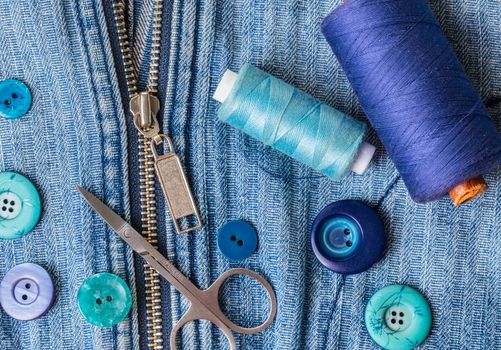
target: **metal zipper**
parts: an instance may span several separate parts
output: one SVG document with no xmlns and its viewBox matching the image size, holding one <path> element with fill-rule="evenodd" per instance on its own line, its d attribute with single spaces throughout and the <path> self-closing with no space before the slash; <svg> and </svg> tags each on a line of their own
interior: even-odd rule
<svg viewBox="0 0 501 350">
<path fill-rule="evenodd" d="M 125 3 L 121 0 L 114 0 L 113 5 L 113 12 L 124 69 L 131 112 L 134 124 L 138 131 L 138 143 L 139 165 L 141 220 L 142 233 L 149 242 L 156 247 L 158 243 L 156 184 L 156 179 L 159 179 L 177 233 L 186 233 L 202 227 L 201 219 L 179 159 L 174 151 L 172 143 L 169 137 L 160 133 L 158 120 L 156 116 L 160 109 L 159 99 L 155 96 L 158 92 L 158 86 L 162 24 L 163 0 L 153 0 L 152 33 L 147 91 L 138 92 L 136 73 L 134 67 L 125 17 Z M 158 273 L 145 263 L 145 298 L 147 342 L 149 348 L 155 349 L 163 349 L 163 334 L 160 280 Z M 189 217 L 196 217 L 196 224 L 182 229 L 179 221 Z M 159 155 L 156 148 L 162 145 L 167 147 L 167 153 Z"/>
<path fill-rule="evenodd" d="M 153 156 L 149 150 L 149 140 L 138 130 L 139 175 L 140 183 L 140 202 L 142 235 L 156 248 L 158 241 L 154 164 Z M 163 329 L 161 309 L 160 277 L 155 270 L 145 263 L 144 268 L 145 292 L 146 321 L 147 343 L 149 348 L 156 350 L 163 349 Z M 123 1 L 113 1 L 114 20 L 117 31 L 124 69 L 129 99 L 137 95 L 137 82 L 133 64 L 128 34 L 125 19 L 125 6 Z M 158 78 L 159 47 L 161 32 L 161 25 L 155 24 L 152 35 L 152 43 L 156 44 L 152 46 L 150 68 L 153 64 L 153 69 L 150 69 L 148 87 L 157 92 Z M 162 13 L 162 0 L 155 0 L 154 23 L 161 23 Z"/>
</svg>

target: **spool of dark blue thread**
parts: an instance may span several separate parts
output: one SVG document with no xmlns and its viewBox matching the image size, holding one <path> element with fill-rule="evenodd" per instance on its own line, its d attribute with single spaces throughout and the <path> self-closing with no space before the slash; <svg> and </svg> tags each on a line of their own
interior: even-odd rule
<svg viewBox="0 0 501 350">
<path fill-rule="evenodd" d="M 425 0 L 350 0 L 332 12 L 322 23 L 322 31 L 346 73 L 364 110 L 383 142 L 391 158 L 400 172 L 413 199 L 418 202 L 428 202 L 460 188 L 471 188 L 469 180 L 492 170 L 501 163 L 501 138 L 484 105 L 450 46 L 430 8 Z"/>
</svg>

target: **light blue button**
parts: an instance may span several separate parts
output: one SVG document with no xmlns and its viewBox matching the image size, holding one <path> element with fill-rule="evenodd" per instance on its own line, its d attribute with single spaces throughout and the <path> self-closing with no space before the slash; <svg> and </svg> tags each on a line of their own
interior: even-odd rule
<svg viewBox="0 0 501 350">
<path fill-rule="evenodd" d="M 411 350 L 423 343 L 430 331 L 432 322 L 432 315 L 428 302 L 419 292 L 412 288 L 404 285 L 389 285 L 377 291 L 370 299 L 365 310 L 365 324 L 369 334 L 376 344 L 387 350 Z"/>
<path fill-rule="evenodd" d="M 343 258 L 351 255 L 357 249 L 360 238 L 360 229 L 353 220 L 345 216 L 336 216 L 329 219 L 322 225 L 320 234 L 319 235 L 319 245 L 327 254 L 334 258 Z"/>
<path fill-rule="evenodd" d="M 5 80 L 0 82 L 0 115 L 8 119 L 16 119 L 26 114 L 30 108 L 32 101 L 32 96 L 30 90 L 23 82 L 16 80 Z"/>
<path fill-rule="evenodd" d="M 32 231 L 38 222 L 41 214 L 41 201 L 39 193 L 33 183 L 25 177 L 19 174 L 12 172 L 0 172 L 0 239 L 14 239 L 22 237 Z"/>
</svg>

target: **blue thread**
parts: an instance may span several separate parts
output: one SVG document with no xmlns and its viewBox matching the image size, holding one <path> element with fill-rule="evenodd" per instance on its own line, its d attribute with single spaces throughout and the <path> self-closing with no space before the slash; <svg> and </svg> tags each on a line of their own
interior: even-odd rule
<svg viewBox="0 0 501 350">
<path fill-rule="evenodd" d="M 251 136 L 334 179 L 339 180 L 348 172 L 356 156 L 365 133 L 366 125 L 322 103 L 279 79 L 246 63 L 242 68 L 231 92 L 221 107 L 218 114 L 219 119 L 230 124 Z"/>
<path fill-rule="evenodd" d="M 466 180 L 493 170 L 501 161 L 501 138 L 485 107 L 447 41 L 437 21 L 425 0 L 351 0 L 332 12 L 323 22 L 322 31 L 345 71 L 366 113 L 383 142 L 389 154 L 399 171 L 413 199 L 418 202 L 427 202 L 441 197 L 456 185 Z"/>
</svg>

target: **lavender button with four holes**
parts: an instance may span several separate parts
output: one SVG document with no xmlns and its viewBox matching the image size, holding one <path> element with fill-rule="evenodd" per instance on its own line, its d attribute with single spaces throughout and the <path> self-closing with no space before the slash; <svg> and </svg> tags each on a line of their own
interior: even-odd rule
<svg viewBox="0 0 501 350">
<path fill-rule="evenodd" d="M 323 265 L 338 273 L 345 274 L 355 274 L 365 271 L 381 258 L 386 244 L 386 236 L 383 222 L 374 210 L 362 202 L 354 200 L 343 200 L 331 204 L 323 209 L 314 220 L 311 232 L 311 245 L 316 256 Z"/>
<path fill-rule="evenodd" d="M 18 320 L 28 321 L 36 319 L 46 313 L 53 303 L 55 292 L 54 284 L 49 274 L 45 269 L 38 265 L 33 263 L 23 263 L 9 270 L 3 279 L 0 284 L 0 303 L 7 314 Z"/>
</svg>

